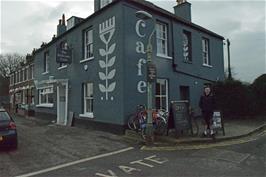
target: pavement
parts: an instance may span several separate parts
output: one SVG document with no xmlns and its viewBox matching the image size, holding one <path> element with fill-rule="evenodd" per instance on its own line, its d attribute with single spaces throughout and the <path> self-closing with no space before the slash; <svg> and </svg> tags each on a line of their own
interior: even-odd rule
<svg viewBox="0 0 266 177">
<path fill-rule="evenodd" d="M 208 144 L 208 145 L 221 143 L 228 141 L 235 141 L 252 136 L 259 135 L 266 132 L 266 116 L 262 117 L 258 117 L 253 119 L 248 119 L 226 120 L 224 122 L 224 126 L 225 136 L 222 130 L 218 130 L 215 139 L 211 138 L 201 137 L 202 133 L 204 130 L 204 125 L 200 119 L 198 120 L 199 130 L 197 134 L 192 135 L 190 131 L 188 131 L 183 134 L 177 134 L 175 129 L 169 130 L 169 134 L 164 136 L 155 136 L 154 144 L 147 144 L 141 137 L 137 132 L 131 130 L 127 130 L 124 138 L 128 143 L 141 145 L 143 150 L 146 146 L 162 149 L 162 147 L 173 147 L 184 146 L 189 147 L 189 146 L 193 147 L 196 145 Z M 154 150 L 156 148 L 151 148 Z"/>
</svg>

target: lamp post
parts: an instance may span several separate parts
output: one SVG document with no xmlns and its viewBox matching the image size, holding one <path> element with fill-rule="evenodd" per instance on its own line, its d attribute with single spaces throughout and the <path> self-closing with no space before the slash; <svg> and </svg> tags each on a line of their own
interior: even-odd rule
<svg viewBox="0 0 266 177">
<path fill-rule="evenodd" d="M 155 24 L 156 26 L 155 20 L 154 20 L 152 15 L 149 13 L 145 11 L 137 11 L 136 13 L 136 17 L 137 17 L 144 20 L 150 20 L 150 18 L 153 22 L 154 27 L 150 35 L 149 35 L 146 53 L 147 53 L 147 130 L 147 134 L 146 141 L 151 140 L 152 143 L 154 140 L 154 135 L 152 121 L 152 81 L 153 83 L 156 77 L 156 70 L 155 66 L 152 62 L 152 55 L 153 51 L 152 44 L 152 36 L 154 35 L 156 27 Z"/>
</svg>

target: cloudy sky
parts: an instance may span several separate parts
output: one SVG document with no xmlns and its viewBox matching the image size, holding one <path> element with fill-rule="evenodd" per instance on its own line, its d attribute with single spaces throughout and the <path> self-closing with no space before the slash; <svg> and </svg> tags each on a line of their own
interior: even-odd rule
<svg viewBox="0 0 266 177">
<path fill-rule="evenodd" d="M 232 1 L 226 0 L 188 0 L 192 5 L 192 21 L 195 23 L 230 39 L 231 43 L 231 63 L 235 78 L 248 82 L 253 82 L 254 79 L 260 75 L 266 73 L 266 46 L 265 42 L 266 38 L 265 34 L 266 22 L 265 16 L 266 0 L 236 0 Z M 54 1 L 50 0 L 30 1 L 19 0 L 15 1 L 10 0 L 6 1 L 1 0 L 0 6 L 1 10 L 0 27 L 1 25 L 0 38 L 0 53 L 15 52 L 23 54 L 30 53 L 33 48 L 39 47 L 42 41 L 46 42 L 50 41 L 52 37 L 56 32 L 56 26 L 61 15 L 65 12 L 66 19 L 74 15 L 85 18 L 93 13 L 93 0 L 75 1 Z M 173 7 L 177 2 L 174 0 L 149 0 L 153 3 L 169 11 L 173 12 Z M 227 68 L 227 52 L 225 49 L 225 68 Z"/>
</svg>

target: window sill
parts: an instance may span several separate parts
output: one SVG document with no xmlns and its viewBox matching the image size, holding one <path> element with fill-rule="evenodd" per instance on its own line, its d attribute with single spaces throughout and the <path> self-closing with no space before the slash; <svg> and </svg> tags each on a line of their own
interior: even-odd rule
<svg viewBox="0 0 266 177">
<path fill-rule="evenodd" d="M 93 119 L 94 117 L 93 113 L 87 113 L 83 114 L 79 114 L 79 117 L 84 118 L 88 118 Z"/>
<path fill-rule="evenodd" d="M 158 54 L 155 56 L 167 59 L 172 59 L 172 57 L 165 55 L 156 53 Z"/>
<path fill-rule="evenodd" d="M 49 73 L 50 72 L 43 72 L 42 75 L 45 75 Z"/>
<path fill-rule="evenodd" d="M 35 106 L 38 107 L 43 107 L 47 108 L 51 108 L 55 105 L 52 103 L 45 103 L 43 104 L 39 104 Z"/>
<path fill-rule="evenodd" d="M 212 65 L 204 64 L 202 66 L 210 68 L 214 68 L 213 67 Z"/>
<path fill-rule="evenodd" d="M 61 69 L 67 68 L 67 65 L 65 65 L 60 67 L 59 66 L 58 70 L 63 70 Z"/>
<path fill-rule="evenodd" d="M 79 62 L 81 63 L 85 63 L 83 62 L 89 61 L 94 59 L 94 57 L 92 57 L 90 58 L 84 59 Z"/>
</svg>

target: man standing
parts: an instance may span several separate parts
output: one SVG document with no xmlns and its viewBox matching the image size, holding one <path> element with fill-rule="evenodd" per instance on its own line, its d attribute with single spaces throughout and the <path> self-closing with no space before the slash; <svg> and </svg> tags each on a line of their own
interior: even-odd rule
<svg viewBox="0 0 266 177">
<path fill-rule="evenodd" d="M 203 133 L 203 136 L 206 137 L 209 133 L 212 136 L 214 136 L 214 132 L 211 126 L 213 113 L 214 109 L 214 98 L 211 92 L 211 88 L 208 86 L 207 85 L 204 89 L 204 93 L 203 94 L 200 98 L 199 105 L 201 109 L 203 118 L 204 118 L 206 125 L 205 129 Z"/>
</svg>

